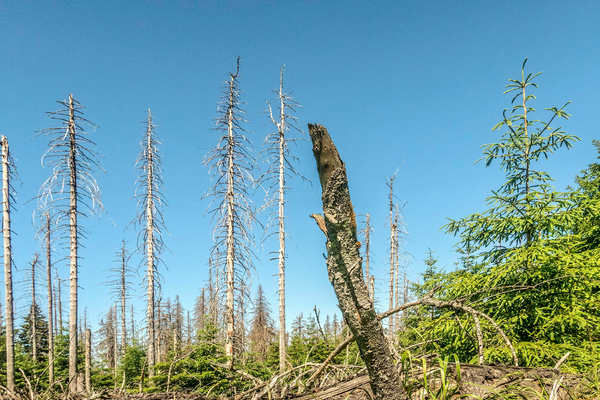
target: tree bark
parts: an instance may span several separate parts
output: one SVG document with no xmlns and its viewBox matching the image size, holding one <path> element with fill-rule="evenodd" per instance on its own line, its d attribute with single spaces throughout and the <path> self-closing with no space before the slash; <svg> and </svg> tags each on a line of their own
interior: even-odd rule
<svg viewBox="0 0 600 400">
<path fill-rule="evenodd" d="M 12 257 L 11 234 L 10 207 L 10 200 L 9 148 L 8 141 L 4 135 L 1 139 L 2 157 L 2 190 L 3 218 L 2 222 L 3 228 L 4 264 L 6 316 L 6 354 L 7 388 L 10 392 L 14 392 L 15 385 L 14 346 L 14 315 L 12 275 Z"/>
<path fill-rule="evenodd" d="M 69 388 L 72 393 L 77 391 L 77 338 L 78 334 L 77 327 L 78 323 L 77 319 L 78 303 L 78 252 L 77 191 L 78 187 L 77 180 L 76 160 L 77 150 L 76 140 L 75 111 L 73 96 L 69 94 L 69 112 L 70 116 L 68 128 L 68 132 L 70 140 L 68 162 L 70 173 L 70 203 L 69 212 L 70 234 L 70 303 L 69 326 Z"/>
<path fill-rule="evenodd" d="M 280 76 L 280 87 L 279 91 L 280 105 L 280 121 L 278 125 L 279 135 L 279 180 L 278 203 L 278 221 L 279 225 L 278 229 L 279 243 L 278 261 L 279 277 L 279 368 L 282 373 L 286 367 L 286 348 L 287 344 L 286 339 L 285 302 L 285 233 L 284 214 L 285 172 L 285 128 L 286 124 L 285 105 L 285 99 L 283 95 L 283 69 Z"/>
<path fill-rule="evenodd" d="M 148 109 L 147 146 L 147 175 L 146 230 L 147 282 L 147 348 L 148 370 L 149 377 L 154 376 L 154 366 L 156 358 L 155 339 L 155 301 L 154 297 L 155 291 L 154 285 L 155 281 L 154 273 L 155 269 L 154 240 L 154 207 L 153 182 L 154 178 L 153 163 L 152 159 L 154 150 L 152 147 L 152 119 L 150 111 Z"/>
<path fill-rule="evenodd" d="M 227 213 L 226 268 L 226 307 L 225 312 L 226 326 L 225 349 L 226 356 L 228 357 L 227 366 L 229 369 L 233 369 L 234 359 L 235 314 L 234 311 L 234 273 L 235 269 L 234 262 L 235 249 L 234 230 L 234 204 L 235 200 L 234 183 L 234 148 L 232 144 L 234 140 L 234 89 L 235 77 L 232 75 L 230 82 L 227 123 L 228 123 L 228 137 L 230 145 L 228 146 L 227 195 Z"/>
<path fill-rule="evenodd" d="M 324 218 L 327 231 L 327 266 L 329 278 L 335 291 L 343 315 L 358 345 L 361 356 L 367 368 L 371 381 L 371 388 L 376 399 L 407 399 L 407 395 L 403 387 L 385 336 L 363 277 L 362 265 L 357 238 L 355 216 L 350 197 L 345 167 L 334 144 L 324 126 L 308 124 L 309 132 L 313 145 L 313 149 L 323 193 L 322 197 Z"/>
</svg>

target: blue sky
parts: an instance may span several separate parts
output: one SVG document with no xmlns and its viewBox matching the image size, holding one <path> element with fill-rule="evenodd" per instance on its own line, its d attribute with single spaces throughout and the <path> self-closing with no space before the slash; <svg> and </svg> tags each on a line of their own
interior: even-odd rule
<svg viewBox="0 0 600 400">
<path fill-rule="evenodd" d="M 201 162 L 208 149 L 216 144 L 217 133 L 212 129 L 222 86 L 241 55 L 240 88 L 256 151 L 272 128 L 263 112 L 278 84 L 278 69 L 286 63 L 285 86 L 303 106 L 297 113 L 301 127 L 317 122 L 327 126 L 348 168 L 351 193 L 357 214 L 371 213 L 373 227 L 373 267 L 380 296 L 385 299 L 387 262 L 387 189 L 385 182 L 404 161 L 396 181 L 398 201 L 406 204 L 404 210 L 409 235 L 405 250 L 414 256 L 407 270 L 416 281 L 428 247 L 436 251 L 441 265 L 453 269 L 455 238 L 438 230 L 447 220 L 486 210 L 485 198 L 503 183 L 503 174 L 495 164 L 488 168 L 474 162 L 483 155 L 480 146 L 498 139 L 499 133 L 490 131 L 510 104 L 510 97 L 501 95 L 508 78 L 518 78 L 524 58 L 530 72 L 545 71 L 537 80 L 537 118 L 544 119 L 543 107 L 561 106 L 570 99 L 571 120 L 562 123 L 566 131 L 583 139 L 570 151 L 560 151 L 539 167 L 553 175 L 559 190 L 572 183 L 574 175 L 597 158 L 590 140 L 600 138 L 596 120 L 600 99 L 600 3 L 593 1 L 462 1 L 233 1 L 9 1 L 0 2 L 0 133 L 8 137 L 19 175 L 17 212 L 12 216 L 17 281 L 40 244 L 35 242 L 31 216 L 36 202 L 29 202 L 50 173 L 39 164 L 48 143 L 43 137 L 32 140 L 36 131 L 54 125 L 44 112 L 58 110 L 57 100 L 67 99 L 70 92 L 86 107 L 84 116 L 101 127 L 92 134 L 106 172 L 97 175 L 107 214 L 84 222 L 90 234 L 83 244 L 80 278 L 80 298 L 94 324 L 112 303 L 106 287 L 101 285 L 122 238 L 134 247 L 136 231 L 127 225 L 134 217 L 135 164 L 147 109 L 151 108 L 163 142 L 165 194 L 169 202 L 165 219 L 171 235 L 164 238 L 170 251 L 163 255 L 169 270 L 164 270 L 164 297 L 179 295 L 188 310 L 208 276 L 206 264 L 211 243 L 211 220 L 204 215 L 209 202 L 199 200 L 210 185 L 210 175 Z M 291 149 L 300 160 L 298 171 L 314 183 L 290 180 L 287 228 L 294 241 L 289 241 L 287 268 L 288 320 L 317 306 L 324 314 L 336 312 L 336 300 L 326 275 L 324 238 L 309 215 L 321 210 L 318 180 L 309 140 Z M 276 264 L 267 256 L 275 244 L 274 240 L 259 248 L 253 282 L 262 284 L 276 310 Z M 64 279 L 69 274 L 66 261 L 57 264 Z M 142 318 L 142 299 L 136 299 L 138 318 Z M 18 301 L 22 312 L 28 301 Z"/>
</svg>

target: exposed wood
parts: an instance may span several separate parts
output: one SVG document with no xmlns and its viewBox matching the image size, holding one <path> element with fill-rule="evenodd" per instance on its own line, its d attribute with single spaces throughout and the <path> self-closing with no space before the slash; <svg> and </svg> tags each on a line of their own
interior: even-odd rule
<svg viewBox="0 0 600 400">
<path fill-rule="evenodd" d="M 350 197 L 345 167 L 335 146 L 325 127 L 309 124 L 309 132 L 313 145 L 313 150 L 322 189 L 323 214 L 327 231 L 327 267 L 330 281 L 334 289 L 343 315 L 357 343 L 371 379 L 371 388 L 376 399 L 406 399 L 407 395 L 403 387 L 384 333 L 364 280 L 357 237 L 355 216 Z"/>
<path fill-rule="evenodd" d="M 293 398 L 296 400 L 312 400 L 316 398 L 323 400 L 329 399 L 333 397 L 345 394 L 359 387 L 370 383 L 370 379 L 368 375 L 364 375 L 355 378 L 349 381 L 343 382 L 324 390 L 321 390 L 315 393 L 312 393 L 296 397 Z"/>
</svg>

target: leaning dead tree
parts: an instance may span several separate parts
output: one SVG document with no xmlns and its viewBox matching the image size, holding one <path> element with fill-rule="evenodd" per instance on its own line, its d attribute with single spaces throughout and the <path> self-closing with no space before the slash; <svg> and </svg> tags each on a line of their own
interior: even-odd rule
<svg viewBox="0 0 600 400">
<path fill-rule="evenodd" d="M 143 255 L 143 261 L 146 265 L 145 281 L 147 286 L 147 308 L 146 312 L 147 326 L 147 360 L 149 376 L 153 376 L 155 363 L 157 358 L 156 348 L 155 305 L 156 286 L 159 277 L 157 267 L 162 261 L 159 255 L 164 251 L 165 247 L 162 237 L 162 232 L 165 228 L 164 219 L 164 208 L 166 200 L 163 194 L 162 167 L 162 158 L 159 150 L 160 142 L 150 110 L 148 110 L 148 117 L 146 123 L 146 130 L 140 144 L 141 150 L 136 162 L 136 168 L 139 172 L 136 183 L 137 187 L 134 197 L 137 201 L 137 216 L 133 223 L 141 228 L 138 234 L 137 243 L 137 251 Z"/>
<path fill-rule="evenodd" d="M 323 217 L 315 218 L 318 223 L 321 218 L 324 226 L 323 231 L 327 238 L 327 267 L 329 278 L 338 299 L 340 308 L 351 332 L 357 343 L 361 355 L 370 377 L 370 384 L 375 399 L 406 399 L 407 395 L 404 389 L 389 346 L 364 280 L 354 210 L 351 202 L 345 166 L 336 148 L 325 127 L 309 124 L 309 132 L 313 145 L 313 149 L 322 189 Z"/>
<path fill-rule="evenodd" d="M 7 388 L 10 392 L 14 392 L 15 386 L 14 342 L 14 304 L 12 272 L 13 260 L 12 254 L 11 233 L 12 235 L 10 213 L 15 199 L 14 192 L 11 181 L 15 174 L 14 161 L 10 155 L 8 139 L 3 135 L 0 139 L 1 150 L 2 180 L 2 220 L 3 242 L 4 250 L 3 254 L 4 260 L 4 266 L 6 321 L 6 376 Z"/>
<path fill-rule="evenodd" d="M 227 366 L 232 369 L 235 355 L 234 345 L 235 327 L 234 292 L 240 290 L 243 279 L 253 267 L 253 253 L 251 247 L 255 243 L 251 227 L 256 220 L 254 207 L 249 195 L 249 190 L 254 184 L 253 174 L 255 162 L 251 154 L 251 143 L 244 134 L 245 130 L 240 124 L 245 121 L 242 116 L 244 112 L 241 108 L 240 91 L 238 84 L 239 76 L 239 59 L 238 57 L 236 72 L 231 73 L 219 105 L 216 129 L 220 134 L 218 143 L 205 157 L 203 161 L 213 176 L 214 185 L 202 196 L 211 198 L 208 210 L 214 225 L 213 233 L 214 245 L 211 250 L 211 259 L 224 263 L 226 292 L 225 313 L 226 334 L 225 339 L 225 352 L 229 358 Z"/>
<path fill-rule="evenodd" d="M 286 249 L 285 242 L 286 236 L 284 218 L 285 196 L 287 188 L 285 179 L 290 176 L 299 176 L 292 163 L 299 160 L 290 154 L 288 143 L 299 140 L 285 136 L 292 129 L 303 133 L 298 124 L 297 119 L 292 114 L 299 105 L 291 96 L 291 92 L 285 93 L 283 89 L 284 82 L 283 77 L 285 65 L 280 68 L 280 82 L 279 89 L 275 92 L 279 101 L 278 114 L 274 116 L 271 106 L 267 101 L 270 120 L 278 130 L 267 136 L 264 143 L 267 147 L 261 154 L 264 158 L 268 168 L 263 178 L 265 183 L 267 194 L 267 207 L 278 206 L 271 216 L 266 228 L 277 227 L 270 235 L 277 235 L 279 248 L 277 252 L 279 283 L 279 368 L 282 372 L 286 367 L 286 349 L 287 345 L 286 334 L 285 307 L 285 269 Z"/>
<path fill-rule="evenodd" d="M 98 161 L 99 154 L 91 149 L 95 144 L 89 138 L 89 133 L 84 128 L 91 128 L 95 130 L 96 126 L 84 118 L 81 111 L 84 107 L 69 94 L 69 100 L 57 102 L 65 108 L 58 111 L 48 113 L 51 118 L 60 122 L 60 126 L 42 130 L 39 134 L 50 138 L 48 150 L 42 158 L 42 165 L 52 168 L 52 173 L 42 186 L 38 198 L 38 210 L 49 213 L 69 250 L 70 280 L 69 343 L 69 387 L 71 392 L 77 391 L 77 380 L 78 366 L 77 362 L 78 328 L 77 312 L 78 308 L 78 298 L 79 244 L 84 232 L 78 221 L 78 216 L 85 216 L 86 211 L 99 215 L 102 210 L 101 193 L 94 176 L 93 171 L 101 168 Z"/>
</svg>

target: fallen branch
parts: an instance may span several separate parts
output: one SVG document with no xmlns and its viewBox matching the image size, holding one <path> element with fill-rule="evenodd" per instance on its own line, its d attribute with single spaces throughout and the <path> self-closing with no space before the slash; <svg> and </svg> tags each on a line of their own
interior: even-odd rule
<svg viewBox="0 0 600 400">
<path fill-rule="evenodd" d="M 354 336 L 351 335 L 338 346 L 327 358 L 312 376 L 307 380 L 306 385 L 308 388 L 314 382 L 332 360 L 354 340 Z"/>
<path fill-rule="evenodd" d="M 515 366 L 518 366 L 518 359 L 516 352 L 509 339 L 504 332 L 491 317 L 486 314 L 476 310 L 457 301 L 443 301 L 434 299 L 431 297 L 435 288 L 426 295 L 426 296 L 419 300 L 404 304 L 398 307 L 380 314 L 378 316 L 380 320 L 394 314 L 409 308 L 421 305 L 427 305 L 440 308 L 449 307 L 462 310 L 470 314 L 475 318 L 475 316 L 481 316 L 491 323 L 491 324 L 502 337 L 512 353 L 513 359 Z M 477 341 L 481 340 L 479 336 Z M 478 336 L 482 333 L 478 332 Z"/>
<path fill-rule="evenodd" d="M 224 364 L 222 364 L 215 362 L 211 361 L 210 363 L 212 366 L 220 368 L 226 370 L 232 371 L 249 380 L 251 380 L 255 382 L 255 383 L 259 385 L 264 383 L 262 380 L 243 371 L 242 370 L 234 369 L 233 370 Z"/>
<path fill-rule="evenodd" d="M 567 352 L 556 364 L 554 367 L 555 370 L 559 370 L 561 365 L 565 362 L 570 355 L 570 352 Z"/>
</svg>

